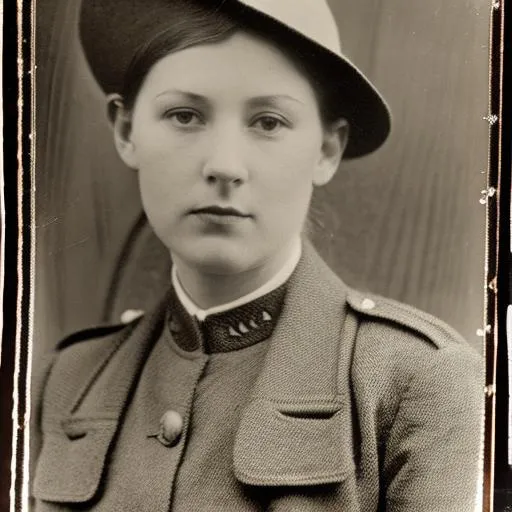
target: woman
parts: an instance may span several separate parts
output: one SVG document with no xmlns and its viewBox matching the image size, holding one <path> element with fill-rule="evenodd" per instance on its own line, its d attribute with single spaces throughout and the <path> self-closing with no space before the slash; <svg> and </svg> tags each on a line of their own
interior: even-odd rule
<svg viewBox="0 0 512 512">
<path fill-rule="evenodd" d="M 106 93 L 116 147 L 122 160 L 138 174 L 144 210 L 152 227 L 173 259 L 172 287 L 157 309 L 122 326 L 74 335 L 60 344 L 43 392 L 39 419 L 42 441 L 33 488 L 36 510 L 107 510 L 144 511 L 305 510 L 458 512 L 472 509 L 477 482 L 481 410 L 480 361 L 457 334 L 437 320 L 402 304 L 350 290 L 329 270 L 309 244 L 301 237 L 313 188 L 330 182 L 342 158 L 365 155 L 379 147 L 389 134 L 390 117 L 382 99 L 361 73 L 341 54 L 336 27 L 326 3 L 320 0 L 256 0 L 208 2 L 204 0 L 84 0 L 81 16 L 81 40 L 95 78 Z"/>
</svg>

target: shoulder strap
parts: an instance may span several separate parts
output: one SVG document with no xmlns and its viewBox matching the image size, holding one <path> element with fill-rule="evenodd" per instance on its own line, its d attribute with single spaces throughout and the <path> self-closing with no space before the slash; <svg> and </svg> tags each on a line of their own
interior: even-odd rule
<svg viewBox="0 0 512 512">
<path fill-rule="evenodd" d="M 113 324 L 115 325 L 96 326 L 72 333 L 60 341 L 57 346 L 57 351 L 60 351 L 69 347 L 77 343 L 94 339 L 101 338 L 115 334 L 123 330 L 127 326 L 124 324 Z"/>
<path fill-rule="evenodd" d="M 426 338 L 438 348 L 441 348 L 454 343 L 467 345 L 465 341 L 459 333 L 445 323 L 435 317 L 408 305 L 386 298 L 371 294 L 367 294 L 354 290 L 350 290 L 347 296 L 347 301 L 351 308 L 361 316 L 378 321 L 386 321 L 394 323 Z"/>
</svg>

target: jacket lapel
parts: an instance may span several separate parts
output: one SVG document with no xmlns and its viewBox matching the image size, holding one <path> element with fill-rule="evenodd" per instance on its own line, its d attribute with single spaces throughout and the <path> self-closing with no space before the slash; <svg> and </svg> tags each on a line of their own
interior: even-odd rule
<svg viewBox="0 0 512 512">
<path fill-rule="evenodd" d="M 234 469 L 238 480 L 251 485 L 277 485 L 284 486 L 307 485 L 340 482 L 353 471 L 351 424 L 350 417 L 349 374 L 353 336 L 344 335 L 342 331 L 351 324 L 346 319 L 346 287 L 323 262 L 310 245 L 306 244 L 301 260 L 289 283 L 288 291 L 282 314 L 272 338 L 263 370 L 255 386 L 252 400 L 245 409 L 237 435 L 234 451 Z"/>
</svg>

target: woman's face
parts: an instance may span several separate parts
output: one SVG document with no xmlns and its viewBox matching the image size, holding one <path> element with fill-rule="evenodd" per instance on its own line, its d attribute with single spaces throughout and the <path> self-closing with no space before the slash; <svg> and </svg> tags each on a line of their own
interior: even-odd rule
<svg viewBox="0 0 512 512">
<path fill-rule="evenodd" d="M 142 202 L 150 224 L 176 260 L 202 271 L 221 274 L 242 272 L 270 264 L 282 256 L 301 231 L 308 209 L 313 187 L 327 182 L 336 170 L 343 150 L 343 143 L 336 128 L 326 129 L 321 121 L 317 99 L 310 83 L 282 52 L 258 38 L 242 32 L 238 32 L 223 42 L 192 47 L 166 56 L 155 64 L 146 77 L 130 113 L 117 112 L 115 124 L 116 142 L 121 156 L 130 167 L 138 170 Z"/>
</svg>

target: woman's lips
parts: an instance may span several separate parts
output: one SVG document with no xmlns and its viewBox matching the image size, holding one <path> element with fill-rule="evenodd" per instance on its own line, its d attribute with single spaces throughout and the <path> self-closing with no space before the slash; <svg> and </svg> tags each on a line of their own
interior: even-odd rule
<svg viewBox="0 0 512 512">
<path fill-rule="evenodd" d="M 225 207 L 214 205 L 212 206 L 208 206 L 192 210 L 191 213 L 205 223 L 210 223 L 226 225 L 239 223 L 251 218 L 251 215 L 240 211 L 232 207 Z"/>
</svg>

